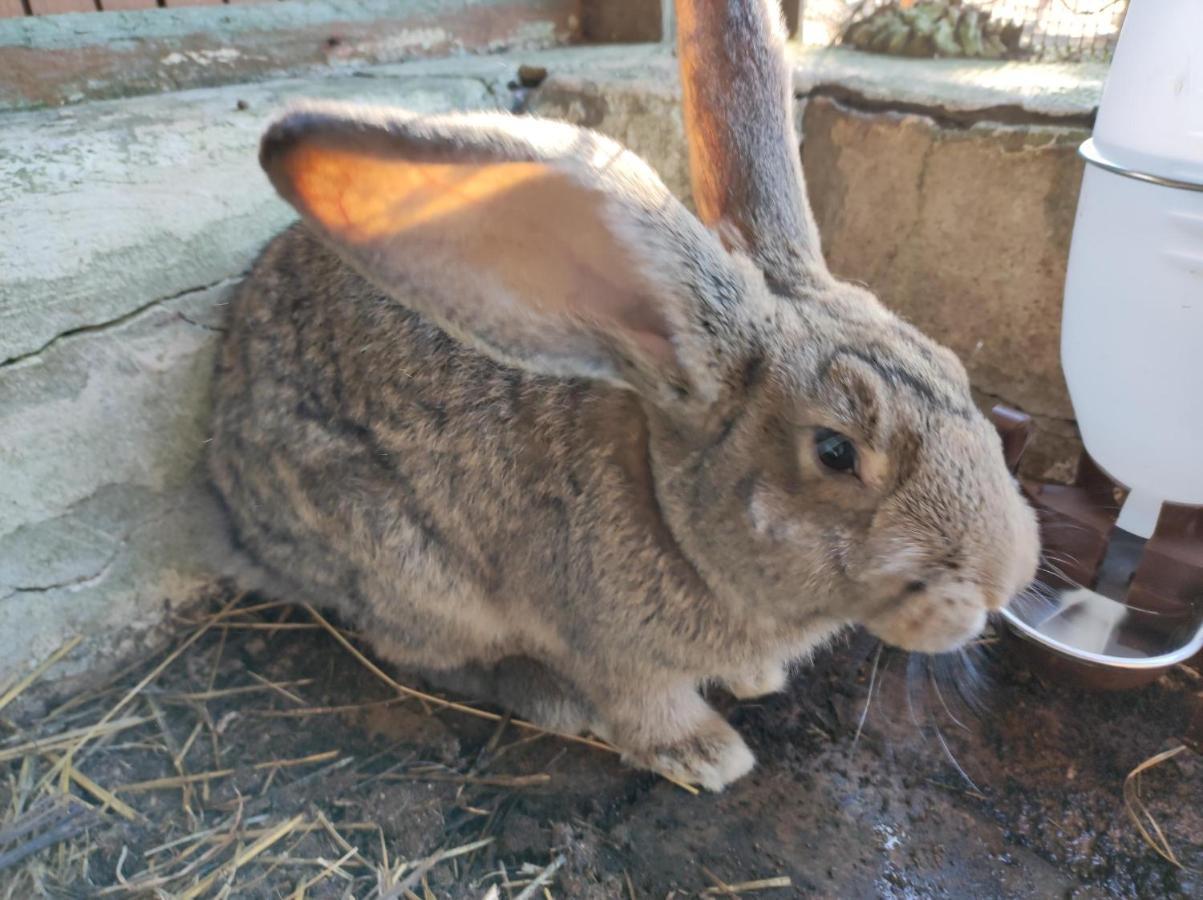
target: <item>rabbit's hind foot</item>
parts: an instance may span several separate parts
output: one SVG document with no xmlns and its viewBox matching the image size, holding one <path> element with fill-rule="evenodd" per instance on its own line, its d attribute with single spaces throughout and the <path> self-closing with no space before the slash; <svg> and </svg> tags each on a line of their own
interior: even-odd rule
<svg viewBox="0 0 1203 900">
<path fill-rule="evenodd" d="M 652 770 L 675 780 L 717 792 L 749 772 L 754 766 L 754 756 L 738 732 L 707 704 L 692 686 L 681 685 L 658 696 L 643 697 L 640 702 L 602 711 L 603 721 L 595 730 L 622 750 L 624 760 L 635 767 Z"/>
<path fill-rule="evenodd" d="M 495 704 L 545 729 L 566 734 L 578 734 L 587 730 L 594 716 L 589 703 L 566 682 L 543 664 L 524 656 L 505 657 L 493 665 L 470 664 L 448 670 L 427 671 L 423 673 L 424 679 L 434 687 Z"/>
<path fill-rule="evenodd" d="M 741 700 L 751 699 L 783 691 L 788 682 L 788 673 L 785 665 L 777 660 L 749 669 L 723 680 L 724 685 L 733 697 Z"/>
<path fill-rule="evenodd" d="M 639 751 L 624 753 L 624 757 L 633 765 L 652 770 L 681 782 L 697 785 L 714 792 L 722 791 L 726 786 L 749 772 L 755 764 L 754 756 L 740 735 L 726 722 L 716 715 L 692 733 L 675 742 Z"/>
</svg>

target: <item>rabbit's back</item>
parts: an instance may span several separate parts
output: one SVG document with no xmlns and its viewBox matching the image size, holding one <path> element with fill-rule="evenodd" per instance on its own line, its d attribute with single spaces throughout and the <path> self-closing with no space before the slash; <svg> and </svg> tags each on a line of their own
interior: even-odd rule
<svg viewBox="0 0 1203 900">
<path fill-rule="evenodd" d="M 499 641 L 498 652 L 514 651 L 513 642 L 560 643 L 561 623 L 578 632 L 600 610 L 598 572 L 618 558 L 637 569 L 642 554 L 656 570 L 661 551 L 638 520 L 649 499 L 644 416 L 638 402 L 623 392 L 582 381 L 533 376 L 492 362 L 382 294 L 298 225 L 270 243 L 233 299 L 218 365 L 211 466 L 215 483 L 230 510 L 238 537 L 251 553 L 310 600 L 339 607 L 360 627 L 402 642 L 405 655 L 444 657 L 447 645 Z"/>
</svg>

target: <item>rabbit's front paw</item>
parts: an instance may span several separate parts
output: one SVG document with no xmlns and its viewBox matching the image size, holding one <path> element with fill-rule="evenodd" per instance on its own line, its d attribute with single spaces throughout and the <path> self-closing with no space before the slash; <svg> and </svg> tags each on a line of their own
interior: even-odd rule
<svg viewBox="0 0 1203 900">
<path fill-rule="evenodd" d="M 625 758 L 635 766 L 652 770 L 678 781 L 698 785 L 710 791 L 719 792 L 727 785 L 748 773 L 754 767 L 754 756 L 738 733 L 723 719 L 715 715 L 702 723 L 695 731 L 672 743 L 656 746 L 646 750 L 626 753 Z"/>
<path fill-rule="evenodd" d="M 779 662 L 775 661 L 742 672 L 730 678 L 724 679 L 724 683 L 728 691 L 735 697 L 741 700 L 754 698 L 782 691 L 788 682 L 788 676 L 785 666 Z"/>
</svg>

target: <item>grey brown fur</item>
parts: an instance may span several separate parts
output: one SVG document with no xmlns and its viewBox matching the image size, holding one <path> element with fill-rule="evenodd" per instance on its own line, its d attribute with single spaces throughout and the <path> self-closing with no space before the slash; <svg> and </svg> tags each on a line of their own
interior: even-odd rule
<svg viewBox="0 0 1203 900">
<path fill-rule="evenodd" d="M 304 218 L 266 248 L 233 301 L 218 368 L 211 469 L 241 541 L 257 560 L 298 596 L 339 609 L 388 661 L 429 671 L 450 686 L 484 693 L 550 728 L 593 731 L 615 743 L 630 762 L 717 790 L 752 768 L 752 756 L 737 733 L 704 702 L 699 687 L 717 681 L 744 697 L 780 689 L 788 665 L 852 622 L 910 650 L 939 651 L 959 646 L 1034 575 L 1036 524 L 1005 469 L 997 435 L 973 407 L 965 374 L 955 357 L 888 313 L 866 291 L 835 281 L 822 267 L 797 165 L 758 168 L 755 178 L 781 180 L 700 205 L 713 231 L 688 214 L 641 161 L 603 137 L 564 125 L 493 115 L 420 117 L 399 111 L 313 105 L 285 116 L 264 138 L 262 160 L 274 184 Z M 748 29 L 749 73 L 780 65 L 770 12 L 752 0 L 730 4 L 727 27 Z M 856 476 L 824 470 L 813 451 L 815 428 L 832 428 L 855 439 L 861 462 Z M 760 107 L 711 110 L 779 142 L 785 99 L 773 87 Z M 729 135 L 693 123 L 690 141 L 715 144 L 707 158 L 730 158 Z M 754 215 L 737 207 L 748 197 L 803 205 Z M 775 233 L 757 232 L 754 222 L 786 223 Z"/>
</svg>

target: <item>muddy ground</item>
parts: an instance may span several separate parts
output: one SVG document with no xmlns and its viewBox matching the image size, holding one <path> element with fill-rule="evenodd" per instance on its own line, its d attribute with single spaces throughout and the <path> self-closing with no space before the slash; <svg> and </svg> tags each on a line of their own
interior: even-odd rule
<svg viewBox="0 0 1203 900">
<path fill-rule="evenodd" d="M 788 693 L 743 705 L 715 696 L 760 758 L 756 772 L 721 795 L 693 795 L 653 775 L 632 772 L 604 751 L 398 696 L 299 607 L 278 606 L 243 614 L 181 620 L 176 641 L 105 683 L 84 680 L 50 694 L 32 687 L 0 713 L 0 897 L 186 896 L 271 897 L 484 897 L 495 885 L 498 897 L 649 898 L 716 896 L 752 880 L 789 878 L 789 887 L 766 887 L 746 897 L 1203 896 L 1203 762 L 1196 742 L 1203 727 L 1203 679 L 1182 667 L 1149 688 L 1123 694 L 1094 694 L 1043 682 L 1019 665 L 1005 640 L 981 646 L 983 679 L 974 692 L 960 666 L 929 667 L 856 637 L 797 673 Z M 1139 833 L 1124 805 L 1124 777 L 1144 760 L 1185 743 L 1188 748 L 1141 775 L 1141 797 L 1182 868 L 1158 856 Z M 71 801 L 60 796 L 64 753 L 74 747 L 69 763 Z M 107 713 L 110 720 L 78 747 L 70 731 L 95 728 Z M 168 651 L 195 639 L 162 668 Z"/>
</svg>

